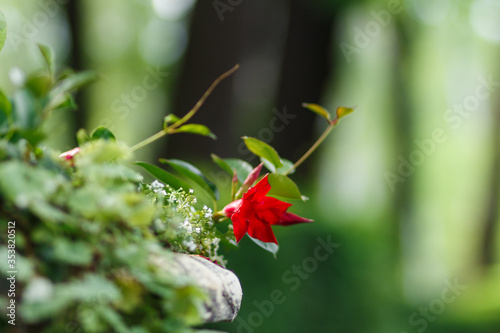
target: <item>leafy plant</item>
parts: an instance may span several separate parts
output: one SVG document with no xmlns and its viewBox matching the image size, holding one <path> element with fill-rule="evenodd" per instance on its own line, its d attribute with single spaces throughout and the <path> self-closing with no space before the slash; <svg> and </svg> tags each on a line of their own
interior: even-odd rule
<svg viewBox="0 0 500 333">
<path fill-rule="evenodd" d="M 77 132 L 78 147 L 62 154 L 45 145 L 44 140 L 49 136 L 46 121 L 54 111 L 75 109 L 73 92 L 98 78 L 91 72 L 58 71 L 53 67 L 51 49 L 40 44 L 39 50 L 47 66 L 44 70 L 28 76 L 23 85 L 9 98 L 0 90 L 0 223 L 2 235 L 8 235 L 8 225 L 15 224 L 15 249 L 3 245 L 0 249 L 1 257 L 14 254 L 15 264 L 0 260 L 0 274 L 16 270 L 17 274 L 15 305 L 19 311 L 18 318 L 29 331 L 46 332 L 72 331 L 99 332 L 192 332 L 191 327 L 201 323 L 200 311 L 205 295 L 187 277 L 174 274 L 167 267 L 175 251 L 201 255 L 223 266 L 227 263 L 219 251 L 222 244 L 234 247 L 247 232 L 258 245 L 275 254 L 279 248 L 270 228 L 270 224 L 287 225 L 311 221 L 286 211 L 291 205 L 268 195 L 306 200 L 289 176 L 314 150 L 349 109 L 339 109 L 333 121 L 325 109 L 310 104 L 306 107 L 328 119 L 328 128 L 315 145 L 295 164 L 282 158 L 271 146 L 254 138 L 243 137 L 248 149 L 261 158 L 262 163 L 255 168 L 243 160 L 212 156 L 215 163 L 231 175 L 232 201 L 218 211 L 219 189 L 198 168 L 189 163 L 173 159 L 160 159 L 168 170 L 145 162 L 134 162 L 157 179 L 151 183 L 144 183 L 142 175 L 131 168 L 134 151 L 164 136 L 184 132 L 216 138 L 205 125 L 188 123 L 220 81 L 234 72 L 238 66 L 225 73 L 213 83 L 193 108 L 182 117 L 167 115 L 159 132 L 132 147 L 128 147 L 106 128 L 100 127 L 90 133 L 83 129 Z M 198 203 L 193 187 L 213 200 L 212 208 Z M 5 26 L 0 15 L 0 48 L 5 39 Z M 5 308 L 11 302 L 3 291 L 0 296 L 0 305 Z M 262 167 L 268 168 L 269 173 L 260 178 Z M 11 327 L 7 322 L 1 321 L 3 327 Z"/>
<path fill-rule="evenodd" d="M 157 191 L 160 183 L 144 184 L 142 175 L 130 168 L 131 149 L 115 139 L 111 131 L 99 127 L 90 135 L 83 131 L 78 132 L 80 147 L 60 157 L 59 153 L 44 145 L 44 140 L 49 134 L 45 124 L 50 115 L 57 110 L 70 109 L 74 105 L 71 91 L 95 79 L 95 74 L 65 72 L 56 76 L 51 61 L 50 49 L 41 45 L 40 49 L 47 62 L 47 70 L 27 77 L 24 85 L 9 98 L 0 90 L 0 222 L 2 235 L 7 235 L 8 225 L 15 224 L 15 250 L 4 245 L 0 248 L 1 258 L 14 255 L 14 261 L 1 260 L 0 265 L 4 281 L 6 272 L 17 271 L 15 306 L 18 311 L 17 323 L 21 322 L 29 331 L 48 332 L 72 330 L 90 332 L 189 332 L 191 326 L 201 323 L 200 312 L 205 295 L 186 277 L 172 274 L 165 265 L 173 255 L 172 251 L 198 253 L 224 264 L 224 260 L 217 252 L 222 233 L 213 227 L 209 208 L 196 210 L 193 205 L 196 198 L 186 190 Z M 6 308 L 10 301 L 7 297 L 9 287 L 3 282 L 0 304 Z M 13 320 L 3 315 L 2 327 L 14 327 L 5 320 Z M 187 226 L 185 220 L 192 224 L 192 233 Z"/>
</svg>

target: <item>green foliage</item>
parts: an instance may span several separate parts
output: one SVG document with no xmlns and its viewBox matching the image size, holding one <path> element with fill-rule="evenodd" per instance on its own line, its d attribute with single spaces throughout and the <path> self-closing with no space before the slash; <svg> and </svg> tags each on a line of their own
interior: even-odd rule
<svg viewBox="0 0 500 333">
<path fill-rule="evenodd" d="M 292 162 L 288 160 L 284 159 L 280 159 L 280 160 L 283 165 L 282 167 L 278 168 L 277 168 L 270 162 L 267 159 L 261 158 L 261 160 L 264 164 L 265 167 L 270 171 L 274 173 L 287 174 L 293 174 L 295 171 L 295 169 Z"/>
<path fill-rule="evenodd" d="M 54 69 L 53 66 L 53 61 L 52 50 L 47 46 L 42 44 L 38 44 L 39 49 L 46 63 L 50 78 L 52 78 Z"/>
<path fill-rule="evenodd" d="M 243 137 L 245 143 L 247 147 L 251 152 L 260 157 L 267 160 L 273 164 L 277 168 L 283 167 L 283 165 L 278 154 L 275 149 L 266 143 L 255 138 L 249 137 Z"/>
<path fill-rule="evenodd" d="M 141 165 L 171 185 L 166 186 L 157 181 L 150 184 L 143 183 L 143 176 L 131 168 L 129 162 L 132 157 L 130 148 L 118 141 L 108 129 L 99 128 L 90 135 L 84 129 L 78 132 L 79 149 L 65 158 L 59 157 L 59 153 L 44 145 L 44 140 L 48 135 L 44 122 L 55 109 L 67 108 L 72 100 L 71 92 L 95 78 L 93 73 L 73 74 L 69 72 L 53 80 L 44 74 L 28 76 L 27 83 L 9 98 L 0 93 L 0 233 L 7 235 L 7 221 L 15 221 L 17 284 L 16 288 L 17 324 L 23 325 L 27 331 L 48 332 L 62 332 L 70 328 L 74 331 L 91 332 L 194 332 L 190 327 L 201 323 L 200 312 L 205 295 L 185 276 L 175 275 L 168 270 L 174 251 L 204 255 L 224 266 L 225 260 L 218 252 L 221 243 L 232 244 L 234 237 L 229 227 L 222 233 L 212 220 L 212 211 L 207 206 L 197 209 L 196 198 L 189 190 L 189 186 L 173 189 L 174 182 L 146 163 Z M 39 46 L 52 77 L 53 74 L 50 49 Z M 0 264 L 2 280 L 9 269 L 5 259 Z M 7 246 L 1 246 L 0 256 L 7 258 Z M 5 305 L 8 300 L 5 292 L 0 297 L 0 305 Z M 188 170 L 194 170 L 179 162 L 171 162 Z M 2 329 L 8 325 L 3 315 Z"/>
<path fill-rule="evenodd" d="M 198 124 L 187 124 L 180 127 L 173 132 L 171 133 L 176 133 L 181 132 L 195 134 L 205 136 L 207 136 L 213 139 L 216 139 L 216 136 L 211 132 L 209 128 L 204 125 Z"/>
<path fill-rule="evenodd" d="M 353 108 L 345 107 L 338 107 L 336 110 L 337 119 L 339 119 L 353 112 L 354 110 Z"/>
<path fill-rule="evenodd" d="M 249 236 L 250 239 L 256 244 L 265 250 L 273 254 L 273 255 L 276 259 L 276 255 L 279 249 L 279 247 L 277 244 L 271 243 L 267 243 L 260 241 L 261 240 Z"/>
<path fill-rule="evenodd" d="M 7 221 L 16 223 L 16 265 L 19 270 L 17 295 L 19 320 L 30 331 L 55 332 L 70 329 L 91 332 L 194 332 L 189 328 L 201 323 L 200 313 L 206 295 L 195 287 L 195 283 L 169 267 L 175 252 L 201 255 L 223 266 L 227 263 L 219 252 L 220 246 L 237 246 L 232 224 L 227 220 L 231 213 L 224 210 L 216 211 L 197 202 L 195 190 L 212 199 L 216 210 L 219 193 L 217 187 L 196 167 L 186 162 L 172 159 L 160 159 L 174 174 L 157 166 L 143 162 L 134 162 L 156 178 L 150 185 L 129 165 L 134 151 L 166 135 L 184 132 L 216 138 L 205 125 L 188 123 L 217 84 L 235 70 L 237 66 L 220 76 L 210 87 L 193 109 L 181 118 L 171 114 L 164 118 L 162 130 L 130 148 L 118 140 L 108 128 L 100 127 L 90 133 L 83 129 L 77 132 L 78 147 L 60 155 L 43 143 L 49 134 L 45 123 L 54 110 L 76 109 L 72 92 L 96 79 L 96 75 L 90 72 L 76 73 L 67 70 L 58 76 L 53 64 L 51 49 L 39 44 L 39 49 L 47 68 L 27 77 L 23 86 L 9 98 L 0 90 L 0 192 L 1 232 L 7 235 Z M 287 176 L 300 164 L 281 159 L 273 147 L 255 138 L 243 137 L 247 148 L 262 159 L 269 170 L 270 194 L 295 199 L 303 198 L 296 184 Z M 258 178 L 262 165 L 255 168 L 243 160 L 222 158 L 212 155 L 213 161 L 232 176 L 232 199 L 240 198 Z M 273 255 L 279 250 L 277 244 L 251 239 Z M 1 275 L 9 270 L 4 261 L 0 263 Z M 8 300 L 0 294 L 0 306 L 6 305 Z M 7 248 L 1 247 L 0 254 L 6 255 Z"/>
<path fill-rule="evenodd" d="M 238 179 L 240 183 L 243 183 L 253 169 L 253 167 L 246 161 L 234 158 L 227 158 L 223 159 L 214 154 L 211 155 L 213 161 L 220 167 L 230 175 L 232 176 L 235 170 Z"/>
<path fill-rule="evenodd" d="M 269 195 L 275 195 L 293 199 L 302 199 L 302 197 L 298 187 L 290 178 L 282 174 L 276 173 L 270 173 L 268 176 L 268 180 L 271 187 L 270 192 L 269 190 Z"/>
<path fill-rule="evenodd" d="M 93 133 L 91 139 L 92 137 L 92 140 L 102 139 L 109 140 L 116 140 L 116 139 L 112 132 L 106 128 L 104 127 L 98 127 Z"/>
<path fill-rule="evenodd" d="M 5 18 L 2 12 L 0 10 L 0 51 L 1 51 L 5 43 L 7 36 L 7 23 Z"/>
<path fill-rule="evenodd" d="M 302 106 L 326 119 L 328 123 L 331 121 L 331 116 L 329 112 L 321 106 L 317 104 L 309 103 L 303 103 Z"/>
<path fill-rule="evenodd" d="M 170 173 L 163 169 L 151 164 L 143 162 L 137 162 L 134 164 L 141 166 L 147 171 L 154 177 L 163 183 L 168 184 L 176 190 L 183 189 L 188 189 L 191 187 L 187 183 Z"/>
<path fill-rule="evenodd" d="M 199 169 L 188 163 L 183 161 L 173 159 L 169 160 L 165 159 L 160 159 L 160 163 L 161 162 L 169 166 L 178 173 L 183 176 L 192 181 L 196 184 L 206 193 L 214 200 L 218 200 L 220 195 L 216 185 L 204 176 L 202 172 Z"/>
<path fill-rule="evenodd" d="M 180 118 L 179 118 L 173 114 L 168 114 L 168 115 L 164 117 L 164 119 L 163 128 L 166 129 L 171 125 L 176 122 L 180 120 Z"/>
</svg>

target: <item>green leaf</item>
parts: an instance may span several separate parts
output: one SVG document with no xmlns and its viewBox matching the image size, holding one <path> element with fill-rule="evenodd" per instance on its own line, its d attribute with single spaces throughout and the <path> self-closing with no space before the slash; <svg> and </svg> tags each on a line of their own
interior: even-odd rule
<svg viewBox="0 0 500 333">
<path fill-rule="evenodd" d="M 160 162 L 168 165 L 178 173 L 183 176 L 191 180 L 201 187 L 206 192 L 215 200 L 219 200 L 219 192 L 215 184 L 206 178 L 199 169 L 188 163 L 180 160 L 172 159 L 169 160 L 165 159 L 160 159 Z"/>
<path fill-rule="evenodd" d="M 29 89 L 23 89 L 18 91 L 14 94 L 12 103 L 13 109 L 12 116 L 15 126 L 16 126 L 22 129 L 28 129 L 33 128 L 39 123 L 40 119 L 36 111 L 35 98 Z"/>
<path fill-rule="evenodd" d="M 65 101 L 65 94 L 73 91 L 94 81 L 97 79 L 97 75 L 91 71 L 86 71 L 72 75 L 71 75 L 60 81 L 59 81 L 50 94 L 50 98 L 49 109 L 55 108 Z"/>
<path fill-rule="evenodd" d="M 281 159 L 281 161 L 283 165 L 281 168 L 276 169 L 276 167 L 270 162 L 267 159 L 261 158 L 261 162 L 263 162 L 265 167 L 271 172 L 274 173 L 284 174 L 290 169 L 293 167 L 293 162 L 290 161 L 286 159 Z M 288 174 L 292 174 L 296 171 L 294 169 Z"/>
<path fill-rule="evenodd" d="M 7 36 L 7 22 L 2 12 L 0 10 L 0 52 L 5 44 Z"/>
<path fill-rule="evenodd" d="M 269 184 L 271 185 L 271 189 L 268 194 L 271 195 L 281 196 L 283 197 L 295 199 L 303 199 L 297 185 L 288 177 L 282 174 L 274 173 L 270 173 L 268 177 Z"/>
<path fill-rule="evenodd" d="M 238 180 L 242 183 L 243 183 L 254 168 L 247 162 L 246 161 L 234 158 L 227 158 L 223 160 L 230 166 L 231 170 L 234 170 L 229 174 L 233 175 L 234 171 L 235 169 L 236 171 Z"/>
<path fill-rule="evenodd" d="M 49 73 L 52 78 L 53 75 L 53 59 L 52 52 L 51 48 L 43 44 L 38 44 L 39 49 L 47 65 L 47 68 Z"/>
<path fill-rule="evenodd" d="M 78 107 L 74 98 L 70 93 L 67 93 L 63 96 L 65 96 L 65 98 L 57 107 L 57 109 L 62 109 L 77 110 L 78 108 Z"/>
<path fill-rule="evenodd" d="M 111 140 L 115 141 L 116 140 L 114 135 L 111 131 L 104 127 L 100 126 L 101 127 L 96 128 L 92 135 L 92 140 L 103 139 L 107 140 Z"/>
<path fill-rule="evenodd" d="M 12 108 L 12 106 L 9 100 L 5 94 L 0 90 L 0 111 L 4 113 L 7 116 L 9 116 L 11 112 Z"/>
<path fill-rule="evenodd" d="M 168 114 L 168 115 L 164 117 L 163 128 L 165 129 L 171 124 L 181 119 L 173 114 Z"/>
<path fill-rule="evenodd" d="M 339 119 L 350 113 L 351 113 L 355 110 L 353 108 L 343 107 L 338 107 L 336 111 L 337 117 Z"/>
<path fill-rule="evenodd" d="M 91 141 L 90 135 L 89 134 L 86 129 L 81 128 L 83 129 L 78 130 L 76 134 L 76 139 L 79 146 L 80 146 L 87 142 Z"/>
<path fill-rule="evenodd" d="M 252 237 L 248 235 L 249 238 L 259 246 L 266 250 L 267 251 L 272 253 L 275 258 L 276 258 L 276 253 L 278 252 L 279 248 L 280 247 L 276 244 L 271 242 L 266 243 Z"/>
<path fill-rule="evenodd" d="M 295 168 L 293 168 L 294 163 L 286 159 L 281 159 L 281 161 L 283 165 L 283 167 L 277 169 L 275 173 L 284 174 L 289 170 L 292 169 L 292 171 L 290 171 L 289 175 L 293 174 L 295 172 Z"/>
<path fill-rule="evenodd" d="M 177 190 L 180 188 L 187 190 L 191 187 L 188 184 L 165 170 L 153 165 L 143 162 L 135 162 L 135 164 L 140 166 L 150 173 L 150 174 L 161 182 L 168 185 Z"/>
<path fill-rule="evenodd" d="M 302 103 L 302 106 L 315 113 L 321 116 L 327 120 L 329 123 L 331 120 L 331 116 L 329 112 L 321 106 L 317 104 L 307 103 Z"/>
<path fill-rule="evenodd" d="M 60 261 L 71 265 L 80 266 L 85 266 L 91 263 L 93 258 L 92 248 L 87 243 L 80 241 L 71 241 L 65 238 L 57 238 L 54 242 L 54 258 Z"/>
<path fill-rule="evenodd" d="M 251 152 L 260 157 L 266 159 L 272 163 L 277 169 L 283 166 L 281 162 L 278 154 L 275 149 L 266 143 L 259 140 L 255 138 L 249 137 L 243 137 L 245 143 L 247 147 Z"/>
<path fill-rule="evenodd" d="M 234 170 L 236 170 L 238 180 L 243 183 L 253 169 L 253 167 L 247 162 L 243 160 L 233 158 L 229 158 L 223 159 L 214 154 L 211 154 L 213 161 L 230 175 L 233 176 Z"/>
<path fill-rule="evenodd" d="M 56 292 L 57 292 L 73 300 L 89 301 L 95 303 L 95 299 L 99 298 L 102 300 L 103 291 L 105 291 L 106 298 L 105 299 L 105 303 L 119 300 L 121 295 L 119 290 L 114 283 L 110 281 L 103 276 L 88 272 L 83 274 L 83 279 L 79 280 L 73 280 L 70 282 L 58 285 Z"/>
<path fill-rule="evenodd" d="M 184 125 L 177 129 L 175 129 L 175 133 L 182 132 L 195 134 L 205 136 L 207 136 L 215 140 L 216 136 L 211 132 L 209 128 L 204 125 L 198 124 L 186 124 L 188 125 Z"/>
<path fill-rule="evenodd" d="M 102 318 L 112 327 L 114 332 L 123 333 L 129 333 L 130 331 L 125 323 L 123 319 L 124 319 L 120 314 L 110 307 L 104 306 L 100 306 L 98 312 L 97 310 L 98 315 Z"/>
<path fill-rule="evenodd" d="M 47 75 L 43 75 L 37 74 L 38 75 L 33 75 L 28 77 L 26 81 L 25 86 L 31 90 L 35 96 L 40 97 L 44 96 L 45 95 L 49 92 L 52 86 L 51 80 Z"/>
<path fill-rule="evenodd" d="M 214 154 L 211 154 L 211 157 L 214 162 L 215 163 L 221 168 L 225 171 L 231 175 L 233 174 L 233 170 L 231 168 L 223 159 L 218 156 Z"/>
</svg>

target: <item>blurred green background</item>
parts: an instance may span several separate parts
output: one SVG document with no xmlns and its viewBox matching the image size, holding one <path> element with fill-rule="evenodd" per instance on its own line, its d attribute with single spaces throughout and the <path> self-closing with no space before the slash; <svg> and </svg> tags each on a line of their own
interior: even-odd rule
<svg viewBox="0 0 500 333">
<path fill-rule="evenodd" d="M 356 112 L 346 117 L 310 161 L 293 176 L 311 199 L 307 204 L 293 203 L 297 213 L 315 219 L 315 224 L 275 229 L 281 247 L 276 259 L 244 238 L 238 251 L 228 252 L 229 266 L 240 278 L 245 296 L 237 321 L 206 326 L 231 332 L 379 332 L 383 333 L 440 332 L 500 333 L 499 201 L 500 197 L 500 0 L 375 0 L 371 1 L 301 0 L 221 0 L 211 1 L 179 0 L 1 0 L 0 9 L 8 20 L 8 40 L 0 56 L 0 85 L 10 94 L 24 74 L 43 68 L 35 43 L 45 43 L 55 50 L 57 66 L 96 70 L 101 79 L 78 95 L 79 110 L 72 115 L 61 114 L 52 119 L 53 136 L 50 143 L 63 151 L 75 146 L 74 132 L 81 127 L 107 126 L 122 140 L 131 145 L 158 131 L 166 113 L 185 114 L 215 78 L 238 62 L 242 68 L 215 90 L 194 120 L 209 125 L 219 140 L 180 135 L 156 143 L 138 152 L 136 159 L 154 161 L 159 157 L 174 157 L 206 165 L 208 177 L 221 182 L 221 174 L 208 163 L 211 151 L 223 157 L 239 157 L 257 163 L 241 145 L 240 135 L 254 136 L 275 146 L 283 157 L 296 161 L 327 125 L 299 105 L 303 102 L 320 103 L 333 112 L 337 106 L 356 106 Z M 335 245 L 315 250 L 329 241 Z"/>
</svg>

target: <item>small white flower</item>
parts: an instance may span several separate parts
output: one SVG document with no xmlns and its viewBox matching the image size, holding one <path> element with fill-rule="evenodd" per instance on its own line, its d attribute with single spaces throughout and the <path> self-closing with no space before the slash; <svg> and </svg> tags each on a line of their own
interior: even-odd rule
<svg viewBox="0 0 500 333">
<path fill-rule="evenodd" d="M 197 203 L 197 199 L 195 197 L 193 200 L 193 203 Z"/>
<path fill-rule="evenodd" d="M 183 227 L 187 232 L 188 233 L 192 233 L 192 226 L 190 222 L 186 219 L 182 225 Z"/>
<path fill-rule="evenodd" d="M 158 194 L 162 196 L 166 196 L 167 194 L 168 193 L 164 190 L 160 189 L 155 189 L 154 192 L 156 194 Z"/>
<path fill-rule="evenodd" d="M 189 193 L 193 194 L 194 192 L 194 190 L 193 189 L 189 189 Z"/>
<path fill-rule="evenodd" d="M 197 227 L 199 228 L 195 228 L 195 232 L 199 234 L 201 232 L 201 228 Z"/>
<path fill-rule="evenodd" d="M 183 243 L 183 245 L 187 247 L 190 252 L 194 251 L 197 247 L 195 243 L 191 240 L 188 241 L 184 240 Z"/>
<path fill-rule="evenodd" d="M 154 180 L 151 184 L 152 187 L 156 189 L 161 189 L 165 187 L 165 185 L 157 180 Z"/>
</svg>

